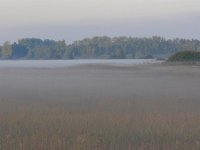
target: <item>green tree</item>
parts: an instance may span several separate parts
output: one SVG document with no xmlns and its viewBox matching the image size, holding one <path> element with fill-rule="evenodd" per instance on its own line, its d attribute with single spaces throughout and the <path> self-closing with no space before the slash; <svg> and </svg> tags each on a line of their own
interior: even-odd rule
<svg viewBox="0 0 200 150">
<path fill-rule="evenodd" d="M 120 49 L 116 50 L 116 51 L 113 55 L 112 54 L 110 58 L 115 59 L 125 59 L 126 57 L 126 56 L 123 50 L 121 49 Z"/>
<path fill-rule="evenodd" d="M 64 55 L 67 50 L 67 45 L 66 47 L 65 41 L 58 41 L 57 43 L 56 41 L 55 47 L 55 51 L 54 58 L 57 59 L 63 59 L 65 56 Z"/>
</svg>

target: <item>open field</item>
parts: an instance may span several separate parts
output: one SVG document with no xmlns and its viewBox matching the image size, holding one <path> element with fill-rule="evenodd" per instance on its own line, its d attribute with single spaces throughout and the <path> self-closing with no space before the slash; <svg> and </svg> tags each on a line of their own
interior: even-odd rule
<svg viewBox="0 0 200 150">
<path fill-rule="evenodd" d="M 161 64 L 150 65 L 139 65 L 130 67 L 117 67 L 102 65 L 90 65 L 65 68 L 9 68 L 0 68 L 0 150 L 200 150 L 200 66 L 167 65 Z"/>
</svg>

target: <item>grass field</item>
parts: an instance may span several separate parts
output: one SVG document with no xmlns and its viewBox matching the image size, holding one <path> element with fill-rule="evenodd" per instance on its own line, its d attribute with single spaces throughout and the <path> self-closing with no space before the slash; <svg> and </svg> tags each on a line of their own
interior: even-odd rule
<svg viewBox="0 0 200 150">
<path fill-rule="evenodd" d="M 87 66 L 65 69 L 0 69 L 0 150 L 199 150 L 200 148 L 200 78 L 200 68 L 191 66 L 146 65 L 142 66 L 123 68 L 113 67 Z"/>
</svg>

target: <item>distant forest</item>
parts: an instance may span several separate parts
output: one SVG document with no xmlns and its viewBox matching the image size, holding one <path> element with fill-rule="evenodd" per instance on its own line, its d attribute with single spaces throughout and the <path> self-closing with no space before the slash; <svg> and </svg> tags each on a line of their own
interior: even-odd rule
<svg viewBox="0 0 200 150">
<path fill-rule="evenodd" d="M 65 41 L 43 40 L 35 38 L 29 38 L 21 39 L 14 43 L 6 42 L 0 47 L 0 58 L 3 59 L 63 59 L 96 58 L 119 59 L 131 58 L 135 59 L 135 58 L 139 59 L 152 58 L 166 58 L 175 53 L 181 51 L 200 51 L 200 41 L 192 39 L 193 40 L 185 39 L 166 39 L 158 36 L 154 36 L 149 38 L 120 37 L 111 38 L 104 36 L 102 37 L 86 38 L 82 40 L 76 41 L 71 44 L 66 45 Z"/>
</svg>

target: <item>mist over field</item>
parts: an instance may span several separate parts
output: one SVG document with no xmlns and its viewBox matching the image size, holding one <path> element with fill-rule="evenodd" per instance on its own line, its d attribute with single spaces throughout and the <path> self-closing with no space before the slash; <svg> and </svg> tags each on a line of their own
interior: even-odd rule
<svg viewBox="0 0 200 150">
<path fill-rule="evenodd" d="M 62 150 L 67 149 L 78 150 L 103 149 L 114 150 L 129 149 L 133 150 L 138 149 L 140 150 L 145 149 L 151 150 L 164 149 L 192 149 L 196 150 L 200 148 L 199 141 L 200 124 L 199 97 L 200 82 L 199 78 L 200 74 L 199 66 L 185 65 L 172 65 L 160 63 L 127 64 L 121 65 L 112 62 L 100 63 L 102 60 L 97 63 L 90 63 L 62 67 L 49 67 L 45 66 L 35 67 L 14 65 L 5 67 L 6 62 L 4 62 L 4 67 L 0 66 L 0 138 L 1 136 L 0 144 L 3 149 L 14 149 L 19 150 L 26 149 L 37 150 L 52 149 Z M 117 60 L 119 62 L 124 60 Z"/>
<path fill-rule="evenodd" d="M 45 61 L 40 62 L 35 61 L 36 65 L 34 65 L 34 60 L 31 64 L 34 66 L 28 65 L 29 61 L 24 61 L 21 65 L 16 65 L 18 62 L 13 63 L 13 68 L 11 65 L 6 68 L 6 66 L 2 67 L 0 64 L 1 73 L 0 76 L 1 88 L 0 92 L 1 97 L 5 97 L 7 99 L 19 99 L 25 99 L 28 101 L 32 99 L 38 100 L 42 99 L 59 101 L 60 100 L 67 100 L 76 98 L 80 99 L 103 99 L 103 97 L 109 97 L 113 99 L 117 98 L 124 99 L 128 98 L 132 99 L 141 97 L 145 97 L 145 99 L 160 99 L 173 97 L 179 99 L 191 100 L 195 99 L 198 100 L 199 92 L 198 93 L 199 85 L 199 73 L 198 71 L 199 67 L 182 67 L 184 66 L 176 67 L 153 67 L 149 64 L 151 66 L 139 65 L 134 66 L 134 61 L 128 63 L 128 61 L 111 61 L 103 62 L 103 60 L 97 61 L 84 61 L 84 60 L 79 63 L 75 61 L 70 66 L 69 64 L 65 66 L 61 63 L 59 68 L 59 62 L 53 66 L 53 61 L 48 61 L 42 65 Z M 127 64 L 122 65 L 123 62 L 127 62 Z"/>
</svg>

